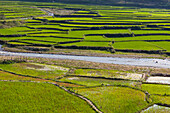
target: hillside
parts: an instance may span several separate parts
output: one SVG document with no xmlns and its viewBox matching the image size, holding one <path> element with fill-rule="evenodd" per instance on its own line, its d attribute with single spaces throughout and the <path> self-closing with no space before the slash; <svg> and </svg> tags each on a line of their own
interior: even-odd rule
<svg viewBox="0 0 170 113">
<path fill-rule="evenodd" d="M 19 1 L 24 1 L 39 2 L 56 2 L 67 3 L 71 4 L 69 3 L 76 4 L 86 4 L 101 5 L 116 5 L 131 6 L 147 7 L 161 8 L 159 7 L 164 8 L 169 8 L 170 2 L 170 0 L 47 0 L 49 1 L 45 0 L 18 0 Z M 12 0 L 12 1 L 16 1 L 16 0 Z"/>
<path fill-rule="evenodd" d="M 33 2 L 39 0 L 11 1 L 0 0 L 0 113 L 170 113 L 170 22 L 170 10 L 168 6 L 165 2 L 146 2 L 138 3 L 127 1 L 105 0 L 79 0 L 64 0 L 40 2 Z"/>
</svg>

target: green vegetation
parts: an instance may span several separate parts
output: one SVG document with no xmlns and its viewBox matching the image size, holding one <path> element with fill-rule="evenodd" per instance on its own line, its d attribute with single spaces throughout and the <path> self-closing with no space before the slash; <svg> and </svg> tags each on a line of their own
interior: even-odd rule
<svg viewBox="0 0 170 113">
<path fill-rule="evenodd" d="M 143 108 L 147 106 L 148 104 L 145 100 L 145 95 L 143 92 L 135 90 L 129 88 L 117 87 L 97 87 L 95 88 L 80 88 L 78 89 L 74 88 L 74 90 L 88 98 L 92 100 L 97 106 L 99 108 L 104 112 L 106 113 L 113 112 L 117 112 L 115 113 L 122 112 L 127 112 L 129 113 L 136 112 Z"/>
<path fill-rule="evenodd" d="M 82 46 L 93 47 L 97 46 L 98 47 L 110 47 L 109 42 L 76 42 L 78 43 L 64 44 L 61 45 L 65 46 L 75 46 L 73 45 L 78 46 Z"/>
<path fill-rule="evenodd" d="M 115 52 L 126 55 L 130 52 L 156 54 L 165 54 L 169 57 L 170 49 L 169 43 L 170 39 L 170 16 L 169 3 L 165 4 L 164 0 L 159 4 L 159 7 L 155 8 L 157 1 L 152 2 L 144 0 L 143 4 L 154 8 L 144 8 L 138 7 L 142 4 L 133 4 L 140 1 L 129 0 L 117 1 L 110 5 L 111 0 L 98 0 L 97 4 L 105 3 L 108 6 L 100 5 L 86 5 L 86 3 L 93 4 L 95 0 L 78 1 L 76 0 L 62 0 L 61 2 L 67 1 L 67 3 L 83 3 L 83 5 L 78 4 L 50 3 L 52 1 L 44 2 L 2 1 L 0 1 L 0 42 L 4 48 L 10 51 L 25 52 L 50 53 L 87 55 L 99 55 L 108 56 Z M 133 113 L 138 112 L 154 104 L 170 105 L 170 90 L 169 85 L 157 84 L 146 84 L 145 81 L 150 74 L 155 73 L 164 73 L 169 74 L 169 69 L 148 68 L 131 66 L 108 64 L 96 63 L 80 61 L 34 58 L 26 58 L 5 56 L 5 57 L 0 56 L 0 112 L 47 112 L 51 113 L 55 112 L 64 113 L 91 113 L 96 112 L 85 98 L 89 99 L 99 110 L 105 113 Z M 126 4 L 126 6 L 117 6 L 121 4 Z M 168 7 L 166 10 L 160 7 Z M 154 109 L 149 111 L 154 113 Z"/>
<path fill-rule="evenodd" d="M 108 50 L 112 53 L 122 51 L 131 52 L 135 52 L 139 53 L 141 52 L 159 54 L 161 53 L 168 54 L 170 50 L 168 45 L 170 40 L 169 23 L 170 16 L 169 15 L 170 9 L 141 8 L 135 7 L 103 6 L 99 6 L 91 5 L 87 7 L 84 5 L 80 5 L 56 3 L 41 3 L 31 2 L 33 3 L 25 2 L 11 2 L 9 5 L 9 2 L 2 2 L 0 11 L 1 17 L 2 28 L 6 29 L 0 29 L 0 39 L 9 46 L 15 47 L 20 46 L 23 50 L 26 46 L 39 47 L 37 46 L 50 47 L 52 46 L 57 48 L 74 49 L 101 50 L 108 51 Z M 55 14 L 53 16 L 46 14 L 50 12 Z M 10 6 L 7 9 L 7 5 Z M 3 19 L 5 15 L 5 21 Z"/>
<path fill-rule="evenodd" d="M 97 77 L 110 78 L 121 79 L 136 80 L 141 80 L 142 78 L 142 74 L 138 73 L 136 73 L 128 71 L 113 70 L 101 69 L 77 69 L 77 71 L 76 69 L 72 75 L 74 76 L 75 75 L 82 77 L 81 76 L 93 77 Z"/>
<path fill-rule="evenodd" d="M 65 75 L 68 72 L 69 68 L 60 67 L 56 66 L 52 66 L 37 64 L 20 63 L 14 63 L 16 64 L 11 64 L 3 65 L 5 64 L 0 64 L 0 69 L 2 69 L 7 71 L 12 72 L 23 75 L 27 76 L 38 77 L 46 79 L 54 79 L 54 80 Z"/>
<path fill-rule="evenodd" d="M 163 85 L 149 84 L 142 84 L 142 86 L 141 86 L 143 90 L 147 91 L 151 94 L 157 94 L 166 95 L 170 95 L 170 86 L 168 85 Z"/>
<path fill-rule="evenodd" d="M 114 47 L 117 49 L 125 49 L 140 50 L 163 50 L 155 45 L 150 44 L 149 42 L 139 41 L 135 41 L 133 42 L 118 42 L 114 44 Z"/>
<path fill-rule="evenodd" d="M 29 81 L 38 81 L 45 82 L 45 80 L 38 79 L 34 78 L 21 76 L 9 73 L 1 71 L 0 72 L 0 80 L 16 80 Z"/>
<path fill-rule="evenodd" d="M 74 96 L 53 85 L 49 84 L 41 83 L 29 83 L 11 82 L 0 82 L 0 101 L 1 99 L 0 106 L 0 111 L 3 112 L 51 112 L 49 113 L 55 112 L 66 113 L 66 112 L 70 113 L 77 112 L 85 113 L 89 112 L 93 113 L 94 112 L 90 106 L 86 104 L 86 102 L 77 97 Z"/>
<path fill-rule="evenodd" d="M 29 112 L 35 111 L 39 112 L 39 110 L 51 112 L 64 110 L 60 112 L 67 112 L 69 108 L 71 112 L 83 112 L 81 111 L 83 108 L 85 113 L 89 112 L 94 112 L 86 102 L 66 92 L 58 87 L 66 87 L 70 91 L 83 96 L 87 98 L 92 101 L 97 108 L 103 112 L 138 112 L 150 105 L 157 103 L 165 104 L 169 105 L 169 85 L 149 84 L 142 84 L 143 79 L 141 79 L 141 73 L 144 73 L 146 71 L 139 71 L 134 72 L 125 70 L 123 71 L 119 70 L 122 68 L 116 70 L 111 66 L 104 66 L 94 63 L 90 65 L 96 68 L 94 69 L 83 69 L 83 66 L 89 67 L 85 62 L 72 61 L 70 62 L 66 60 L 56 60 L 32 58 L 9 57 L 9 59 L 3 61 L 10 61 L 10 59 L 13 59 L 13 63 L 5 64 L 1 62 L 0 67 L 0 89 L 6 89 L 1 91 L 0 95 L 2 102 L 0 112 L 6 110 L 10 112 L 11 110 L 18 112 L 18 110 L 22 111 L 25 110 Z M 15 63 L 17 59 L 26 62 Z M 1 57 L 0 56 L 1 60 L 6 59 L 6 57 Z M 57 86 L 51 85 L 49 83 L 57 84 Z M 64 109 L 63 106 L 69 106 Z M 42 62 L 40 63 L 34 63 L 32 62 Z M 61 103 L 61 98 L 64 98 Z M 11 108 L 7 110 L 8 106 Z M 47 96 L 46 100 L 44 98 Z M 25 101 L 20 101 L 21 99 Z M 13 103 L 9 102 L 13 101 Z"/>
<path fill-rule="evenodd" d="M 166 51 L 170 52 L 170 46 L 167 45 L 170 45 L 170 42 L 163 41 L 161 42 L 151 42 L 155 45 L 157 45 L 165 50 L 168 50 Z"/>
<path fill-rule="evenodd" d="M 162 96 L 156 95 L 152 95 L 151 97 L 154 102 L 157 103 L 165 104 L 169 105 L 170 103 L 170 97 L 168 96 Z"/>
<path fill-rule="evenodd" d="M 114 86 L 118 85 L 122 86 L 126 85 L 124 86 L 138 87 L 138 84 L 140 87 L 140 82 L 127 81 L 123 80 L 111 80 L 96 78 L 79 77 L 77 77 L 71 76 L 73 77 L 67 77 L 60 79 L 60 81 L 74 83 L 90 87 L 91 86 L 97 86 L 112 85 L 116 85 Z"/>
</svg>

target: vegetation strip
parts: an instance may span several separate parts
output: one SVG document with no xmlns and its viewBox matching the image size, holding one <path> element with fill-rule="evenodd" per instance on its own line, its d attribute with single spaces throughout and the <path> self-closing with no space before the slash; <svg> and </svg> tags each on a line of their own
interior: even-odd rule
<svg viewBox="0 0 170 113">
<path fill-rule="evenodd" d="M 56 80 L 48 79 L 47 78 L 45 79 L 41 77 L 33 76 L 28 75 L 18 74 L 14 72 L 8 71 L 1 69 L 0 70 L 1 71 L 5 72 L 19 76 L 27 77 L 40 79 L 44 80 L 48 80 L 60 83 L 67 83 L 75 85 L 84 86 L 84 85 L 77 84 L 69 82 L 65 82 Z M 58 79 L 60 79 L 59 77 Z"/>
<path fill-rule="evenodd" d="M 67 75 L 64 77 L 81 77 L 88 78 L 92 78 L 96 79 L 94 78 L 99 79 L 113 80 L 118 80 L 131 81 L 137 81 L 135 82 L 140 81 L 142 80 L 132 80 L 120 78 L 117 78 L 105 77 L 91 76 L 80 75 L 76 75 L 70 74 L 72 75 Z M 144 76 L 144 78 L 145 78 L 145 77 Z"/>
</svg>

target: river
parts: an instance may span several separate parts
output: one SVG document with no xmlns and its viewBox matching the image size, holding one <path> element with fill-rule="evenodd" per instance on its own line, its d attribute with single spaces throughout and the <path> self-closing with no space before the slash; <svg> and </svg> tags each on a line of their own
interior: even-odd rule
<svg viewBox="0 0 170 113">
<path fill-rule="evenodd" d="M 2 49 L 2 45 L 0 45 L 0 52 Z"/>
<path fill-rule="evenodd" d="M 47 58 L 64 59 L 77 60 L 88 61 L 101 63 L 105 63 L 120 64 L 126 65 L 139 66 L 155 67 L 162 68 L 170 68 L 170 59 L 162 59 L 146 58 L 124 58 L 120 57 L 122 58 L 116 57 L 102 57 L 86 56 L 66 55 L 50 54 L 46 54 L 30 53 L 22 53 L 12 52 L 2 51 L 1 44 L 0 47 L 0 55 L 18 56 L 35 57 Z"/>
<path fill-rule="evenodd" d="M 79 60 L 95 62 L 102 63 L 107 63 L 120 64 L 136 66 L 144 66 L 151 67 L 166 68 L 170 68 L 170 59 L 161 59 L 145 58 L 127 58 L 111 57 L 100 57 L 86 56 L 82 56 L 66 55 L 49 54 L 27 53 L 20 53 L 12 52 L 2 51 L 2 45 L 0 45 L 0 55 L 4 55 L 17 56 L 21 56 L 34 57 L 49 58 L 64 59 Z M 48 16 L 54 16 L 54 14 L 46 10 L 42 9 L 40 10 L 43 11 L 44 11 L 48 13 Z"/>
</svg>

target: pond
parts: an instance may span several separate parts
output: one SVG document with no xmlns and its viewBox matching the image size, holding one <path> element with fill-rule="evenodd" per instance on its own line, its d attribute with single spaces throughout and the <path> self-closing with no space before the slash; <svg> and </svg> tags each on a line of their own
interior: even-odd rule
<svg viewBox="0 0 170 113">
<path fill-rule="evenodd" d="M 149 77 L 146 81 L 146 82 L 153 83 L 157 83 L 170 84 L 170 77 Z"/>
<path fill-rule="evenodd" d="M 168 107 L 161 106 L 154 104 L 154 105 L 142 111 L 141 113 L 170 113 L 170 108 Z"/>
</svg>

